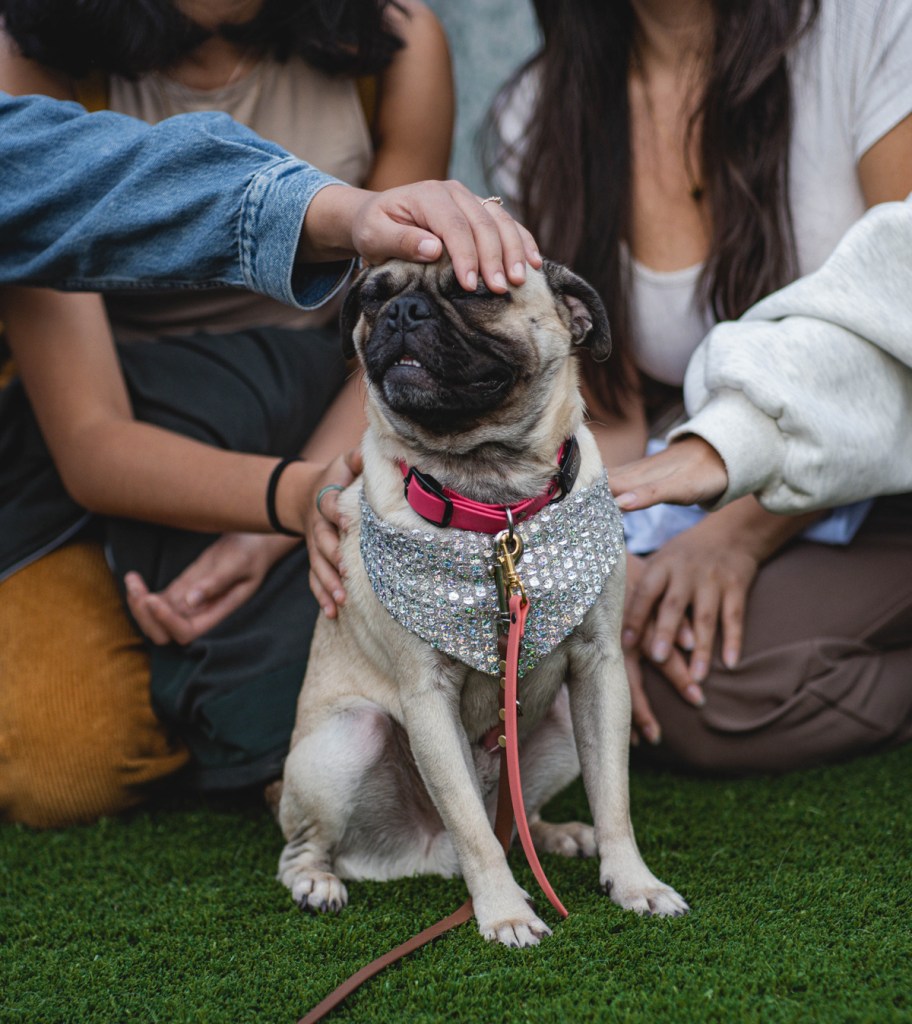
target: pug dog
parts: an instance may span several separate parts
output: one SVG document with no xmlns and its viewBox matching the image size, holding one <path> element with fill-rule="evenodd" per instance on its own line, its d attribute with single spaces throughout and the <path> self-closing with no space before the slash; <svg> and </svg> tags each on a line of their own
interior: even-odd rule
<svg viewBox="0 0 912 1024">
<path fill-rule="evenodd" d="M 621 524 L 594 439 L 585 425 L 574 350 L 585 345 L 598 360 L 607 357 L 611 342 L 604 307 L 592 288 L 564 267 L 548 262 L 504 294 L 462 290 L 447 259 L 425 265 L 394 261 L 363 272 L 347 295 L 341 317 L 343 336 L 366 370 L 368 426 L 363 442 L 364 476 L 339 497 L 351 525 L 340 540 L 348 598 L 336 619 L 321 618 L 316 628 L 284 775 L 278 818 L 286 840 L 278 875 L 302 909 L 339 911 L 349 900 L 343 880 L 383 880 L 422 873 L 464 876 L 482 936 L 512 946 L 532 946 L 550 932 L 513 876 L 492 828 L 499 767 L 499 597 L 491 572 L 498 527 L 520 536 L 524 552 L 516 567 L 530 601 L 521 666 L 519 736 L 523 797 L 537 851 L 599 858 L 599 883 L 616 904 L 639 913 L 676 917 L 689 909 L 682 897 L 651 874 L 637 849 L 629 817 L 628 764 L 630 700 L 620 643 L 625 567 Z M 540 818 L 540 808 L 581 772 L 594 823 L 549 824 Z"/>
</svg>

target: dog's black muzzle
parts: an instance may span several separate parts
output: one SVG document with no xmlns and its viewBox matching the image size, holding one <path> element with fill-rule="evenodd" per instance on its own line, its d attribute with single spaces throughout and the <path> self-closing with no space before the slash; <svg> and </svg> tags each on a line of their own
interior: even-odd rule
<svg viewBox="0 0 912 1024">
<path fill-rule="evenodd" d="M 373 329 L 364 347 L 363 358 L 368 377 L 391 410 L 435 432 L 449 432 L 456 428 L 468 429 L 479 417 L 496 409 L 505 401 L 517 378 L 517 369 L 505 344 L 500 340 L 461 323 L 454 323 L 443 308 L 426 291 L 414 290 L 396 295 L 378 312 Z"/>
</svg>

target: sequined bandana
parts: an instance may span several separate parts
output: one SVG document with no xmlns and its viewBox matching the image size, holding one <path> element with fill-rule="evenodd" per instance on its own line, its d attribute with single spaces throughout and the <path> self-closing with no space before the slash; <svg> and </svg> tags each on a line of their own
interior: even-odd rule
<svg viewBox="0 0 912 1024">
<path fill-rule="evenodd" d="M 418 529 L 404 532 L 379 519 L 361 492 L 361 554 L 370 581 L 379 600 L 398 622 L 442 652 L 482 672 L 498 674 L 496 619 L 499 611 L 495 585 L 490 570 L 494 563 L 494 538 L 486 534 L 457 530 L 434 534 Z M 597 483 L 548 506 L 517 528 L 526 548 L 517 569 L 531 603 L 520 662 L 520 672 L 528 672 L 579 624 L 595 601 L 624 552 L 623 522 L 605 475 Z"/>
</svg>

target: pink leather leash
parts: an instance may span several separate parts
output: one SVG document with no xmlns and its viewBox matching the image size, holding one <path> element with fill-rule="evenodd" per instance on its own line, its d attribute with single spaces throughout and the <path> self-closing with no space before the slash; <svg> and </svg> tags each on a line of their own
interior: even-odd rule
<svg viewBox="0 0 912 1024">
<path fill-rule="evenodd" d="M 552 905 L 563 918 L 569 914 L 554 892 L 540 864 L 531 836 L 523 803 L 519 757 L 517 709 L 519 654 L 530 604 L 522 592 L 513 592 L 509 600 L 509 623 L 507 637 L 499 636 L 498 643 L 504 675 L 501 681 L 501 712 L 503 717 L 505 742 L 501 750 L 497 806 L 495 817 L 495 834 L 506 854 L 511 846 L 514 818 L 524 852 L 533 874 Z M 299 1020 L 297 1024 L 316 1024 L 340 1004 L 361 985 L 387 967 L 456 927 L 472 919 L 474 912 L 470 897 L 457 910 L 371 962 L 348 978 Z"/>
<path fill-rule="evenodd" d="M 536 852 L 527 821 L 522 793 L 519 756 L 517 710 L 518 702 L 518 667 L 520 646 L 529 609 L 529 602 L 522 594 L 514 593 L 509 600 L 510 626 L 508 635 L 506 679 L 504 699 L 507 772 L 513 811 L 520 840 L 528 863 L 535 877 L 551 904 L 562 917 L 568 917 L 568 912 L 555 893 L 544 872 Z"/>
</svg>

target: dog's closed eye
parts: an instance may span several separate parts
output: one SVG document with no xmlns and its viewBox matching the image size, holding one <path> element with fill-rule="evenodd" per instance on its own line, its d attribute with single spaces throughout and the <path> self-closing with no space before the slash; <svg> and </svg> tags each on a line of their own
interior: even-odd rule
<svg viewBox="0 0 912 1024">
<path fill-rule="evenodd" d="M 392 273 L 378 273 L 370 276 L 360 289 L 359 298 L 362 309 L 381 304 L 389 300 L 400 290 Z"/>
<path fill-rule="evenodd" d="M 454 304 L 469 303 L 484 303 L 490 305 L 497 303 L 509 303 L 513 301 L 513 296 L 509 293 L 496 293 L 489 290 L 482 282 L 474 292 L 465 291 L 457 286 L 449 297 Z"/>
</svg>

